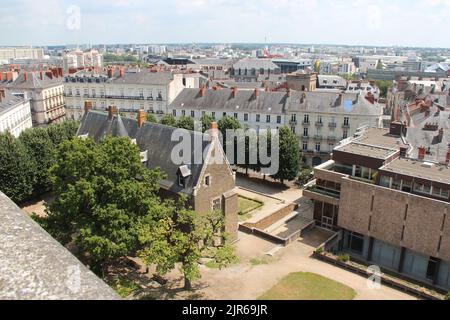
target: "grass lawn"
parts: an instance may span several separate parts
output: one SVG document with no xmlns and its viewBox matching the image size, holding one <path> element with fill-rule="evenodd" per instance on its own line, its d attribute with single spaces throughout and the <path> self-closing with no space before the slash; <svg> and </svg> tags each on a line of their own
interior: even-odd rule
<svg viewBox="0 0 450 320">
<path fill-rule="evenodd" d="M 280 282 L 267 292 L 257 299 L 261 300 L 353 300 L 357 294 L 352 288 L 335 281 L 316 274 L 300 272 L 301 273 L 292 273 L 285 277 Z"/>
<path fill-rule="evenodd" d="M 247 220 L 251 217 L 250 213 L 263 206 L 263 202 L 239 196 L 238 199 L 238 211 L 240 218 L 241 222 Z"/>
</svg>

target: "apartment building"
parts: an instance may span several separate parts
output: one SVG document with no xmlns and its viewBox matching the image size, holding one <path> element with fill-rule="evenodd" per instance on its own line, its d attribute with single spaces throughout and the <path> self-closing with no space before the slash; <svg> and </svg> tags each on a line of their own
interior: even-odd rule
<svg viewBox="0 0 450 320">
<path fill-rule="evenodd" d="M 103 55 L 96 50 L 92 50 L 87 52 L 84 52 L 80 50 L 77 50 L 72 52 L 66 53 L 63 57 L 63 66 L 66 73 L 71 69 L 85 68 L 94 67 L 103 67 Z"/>
<path fill-rule="evenodd" d="M 56 123 L 64 120 L 66 115 L 65 108 L 63 74 L 62 68 L 54 68 L 47 71 L 31 72 L 21 72 L 14 81 L 9 80 L 9 77 L 0 82 L 0 86 L 11 91 L 15 94 L 20 95 L 31 99 L 31 107 L 33 126 L 45 126 L 52 123 Z"/>
<path fill-rule="evenodd" d="M 259 78 L 273 74 L 281 74 L 281 68 L 270 60 L 268 59 L 242 59 L 233 65 L 230 71 L 230 77 L 237 81 L 244 82 L 257 82 Z"/>
<path fill-rule="evenodd" d="M 251 90 L 223 89 L 218 88 L 210 89 L 204 87 L 200 89 L 184 89 L 174 101 L 169 106 L 168 112 L 176 117 L 187 116 L 200 120 L 205 113 L 218 120 L 225 116 L 235 117 L 244 127 L 252 128 L 256 130 L 265 129 L 275 129 L 288 125 L 298 136 L 301 149 L 305 155 L 307 165 L 314 166 L 328 160 L 331 152 L 340 140 L 353 136 L 359 127 L 365 126 L 378 127 L 381 123 L 383 111 L 381 106 L 369 95 L 365 96 L 358 93 L 322 92 L 301 92 L 288 90 L 288 92 L 276 92 L 262 91 L 258 89 Z"/>
<path fill-rule="evenodd" d="M 168 106 L 184 88 L 183 81 L 183 74 L 176 74 L 169 72 L 151 72 L 147 70 L 140 71 L 128 72 L 123 68 L 110 68 L 105 72 L 93 70 L 94 71 L 84 70 L 79 72 L 65 77 L 65 88 L 66 106 L 68 118 L 78 120 L 82 118 L 84 111 L 84 105 L 86 100 L 92 101 L 94 110 L 105 110 L 110 106 L 114 106 L 118 107 L 121 114 L 130 117 L 136 118 L 139 110 L 143 109 L 148 112 L 160 116 L 167 112 Z"/>
<path fill-rule="evenodd" d="M 315 168 L 315 181 L 304 191 L 304 195 L 314 201 L 314 218 L 319 226 L 339 232 L 339 238 L 332 250 L 349 254 L 355 259 L 398 274 L 408 279 L 447 291 L 450 289 L 450 155 L 449 144 L 450 140 L 449 111 L 441 111 L 436 115 L 437 107 L 429 113 L 425 110 L 413 119 L 414 123 L 409 128 L 405 122 L 393 122 L 390 129 L 368 129 L 358 132 L 355 137 L 344 142 L 334 149 L 331 160 Z M 438 125 L 430 126 L 431 120 Z"/>
<path fill-rule="evenodd" d="M 17 47 L 19 48 L 0 48 L 0 62 L 9 63 L 11 59 L 43 59 L 44 57 L 44 53 L 43 49 L 35 48 L 23 48 Z"/>
<path fill-rule="evenodd" d="M 13 95 L 11 92 L 0 89 L 0 133 L 6 132 L 10 132 L 13 136 L 18 137 L 25 130 L 32 127 L 32 123 L 31 108 L 30 100 L 26 97 Z"/>
<path fill-rule="evenodd" d="M 150 169 L 160 168 L 166 175 L 165 179 L 161 182 L 161 197 L 171 199 L 186 195 L 189 205 L 199 214 L 206 214 L 214 210 L 222 212 L 225 220 L 225 231 L 229 237 L 229 241 L 233 242 L 238 239 L 238 219 L 237 194 L 235 190 L 235 175 L 228 162 L 219 140 L 217 123 L 213 124 L 209 134 L 205 136 L 198 132 L 185 131 L 185 136 L 191 139 L 189 155 L 189 159 L 177 164 L 173 161 L 172 152 L 180 142 L 172 138 L 174 133 L 179 129 L 152 123 L 145 123 L 146 111 L 140 109 L 138 119 L 122 118 L 115 107 L 108 107 L 108 113 L 90 110 L 91 104 L 86 103 L 86 113 L 77 134 L 83 137 L 90 137 L 97 141 L 108 135 L 124 137 L 128 137 L 138 145 L 141 151 L 142 164 Z M 198 155 L 203 156 L 203 161 L 196 160 Z M 195 141 L 200 141 L 200 148 L 198 145 Z"/>
</svg>

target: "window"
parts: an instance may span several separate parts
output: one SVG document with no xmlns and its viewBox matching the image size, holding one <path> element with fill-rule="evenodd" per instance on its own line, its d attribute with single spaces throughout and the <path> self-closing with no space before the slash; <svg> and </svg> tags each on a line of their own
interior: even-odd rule
<svg viewBox="0 0 450 320">
<path fill-rule="evenodd" d="M 186 184 L 186 181 L 184 177 L 180 174 L 178 176 L 178 182 L 179 186 L 185 188 Z"/>
<path fill-rule="evenodd" d="M 308 128 L 304 128 L 303 136 L 306 137 L 310 136 L 309 135 L 309 129 Z"/>
<path fill-rule="evenodd" d="M 347 139 L 348 137 L 348 130 L 344 130 L 343 133 L 343 139 Z"/>
<path fill-rule="evenodd" d="M 315 148 L 316 151 L 319 152 L 321 151 L 321 143 L 319 142 L 317 142 Z"/>
<path fill-rule="evenodd" d="M 307 124 L 309 123 L 309 115 L 304 115 L 304 123 Z"/>
<path fill-rule="evenodd" d="M 282 118 L 281 116 L 277 116 L 277 123 L 280 124 L 281 124 Z"/>
<path fill-rule="evenodd" d="M 256 122 L 260 122 L 260 114 L 257 114 L 256 117 Z"/>
<path fill-rule="evenodd" d="M 307 151 L 308 149 L 308 142 L 304 141 L 306 142 L 303 142 L 303 146 L 302 147 L 303 151 Z"/>
<path fill-rule="evenodd" d="M 291 120 L 293 123 L 297 122 L 297 115 L 296 114 L 292 114 L 291 116 Z"/>
<path fill-rule="evenodd" d="M 318 118 L 317 122 L 320 124 L 324 123 L 322 121 L 322 116 L 318 116 Z"/>
<path fill-rule="evenodd" d="M 349 117 L 344 117 L 344 126 L 349 126 Z"/>
<path fill-rule="evenodd" d="M 291 130 L 295 135 L 296 131 L 296 128 L 297 127 L 293 126 L 292 125 Z"/>
<path fill-rule="evenodd" d="M 216 113 L 214 112 L 211 113 L 213 119 L 215 119 L 216 115 Z"/>
<path fill-rule="evenodd" d="M 435 279 L 435 276 L 438 269 L 438 260 L 434 258 L 430 258 L 429 263 L 428 261 L 427 273 L 426 275 L 428 279 L 433 280 Z"/>
<path fill-rule="evenodd" d="M 349 248 L 351 251 L 361 255 L 363 254 L 364 244 L 364 236 L 360 234 L 352 232 L 352 233 L 349 234 Z"/>
<path fill-rule="evenodd" d="M 195 111 L 191 111 L 191 117 L 194 118 L 195 116 Z"/>
<path fill-rule="evenodd" d="M 227 115 L 227 113 L 225 112 L 223 112 L 223 117 L 226 117 Z"/>
<path fill-rule="evenodd" d="M 248 117 L 249 115 L 248 114 L 244 114 L 244 121 L 248 122 L 246 121 L 248 121 Z"/>
<path fill-rule="evenodd" d="M 182 110 L 182 116 L 185 116 L 186 115 L 186 111 L 184 110 Z"/>
<path fill-rule="evenodd" d="M 206 114 L 206 112 L 204 111 L 202 111 L 202 116 L 205 116 Z"/>
<path fill-rule="evenodd" d="M 206 176 L 205 177 L 205 186 L 210 186 L 210 176 L 208 175 Z"/>
<path fill-rule="evenodd" d="M 212 207 L 213 211 L 221 211 L 222 209 L 221 203 L 221 199 L 219 198 L 214 200 L 213 199 Z"/>
<path fill-rule="evenodd" d="M 177 117 L 177 111 L 175 110 L 173 110 L 173 116 L 176 117 Z"/>
<path fill-rule="evenodd" d="M 237 119 L 238 119 L 238 113 L 234 113 L 234 118 Z"/>
<path fill-rule="evenodd" d="M 271 117 L 272 116 L 268 115 L 266 117 L 266 123 L 270 123 L 271 121 Z"/>
</svg>

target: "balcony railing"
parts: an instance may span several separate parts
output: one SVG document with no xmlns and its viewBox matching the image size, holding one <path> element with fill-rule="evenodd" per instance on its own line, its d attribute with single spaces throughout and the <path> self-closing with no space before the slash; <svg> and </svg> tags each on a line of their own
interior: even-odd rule
<svg viewBox="0 0 450 320">
<path fill-rule="evenodd" d="M 323 122 L 318 121 L 315 123 L 316 127 L 323 127 Z"/>
<path fill-rule="evenodd" d="M 314 135 L 314 140 L 322 140 L 323 136 L 322 138 L 322 135 Z"/>
<path fill-rule="evenodd" d="M 297 125 L 298 121 L 297 123 L 297 120 L 292 120 L 292 119 L 288 122 L 292 125 Z"/>
<path fill-rule="evenodd" d="M 337 123 L 333 122 L 332 122 L 330 123 L 329 124 L 329 128 L 336 128 L 337 127 Z"/>
<path fill-rule="evenodd" d="M 309 122 L 304 121 L 302 122 L 303 126 L 310 126 L 310 122 L 308 121 Z"/>
<path fill-rule="evenodd" d="M 349 129 L 350 128 L 350 124 L 346 123 L 348 124 L 344 123 L 342 126 L 343 129 Z"/>
</svg>

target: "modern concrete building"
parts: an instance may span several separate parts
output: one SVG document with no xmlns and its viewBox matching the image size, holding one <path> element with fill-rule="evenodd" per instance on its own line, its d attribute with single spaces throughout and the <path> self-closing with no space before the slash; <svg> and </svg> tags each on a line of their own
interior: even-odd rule
<svg viewBox="0 0 450 320">
<path fill-rule="evenodd" d="M 25 130 L 32 127 L 32 123 L 31 108 L 30 100 L 26 97 L 13 95 L 11 92 L 0 89 L 0 133 L 6 132 L 10 132 L 13 136 L 17 137 Z"/>
<path fill-rule="evenodd" d="M 3 61 L 3 63 L 9 63 L 11 59 L 43 59 L 44 57 L 44 53 L 43 49 L 35 48 L 16 47 L 18 48 L 0 48 L 0 65 Z"/>
<path fill-rule="evenodd" d="M 448 119 L 450 112 L 445 110 L 438 115 L 430 113 L 426 116 L 431 120 L 437 121 L 436 131 L 424 122 L 416 122 L 411 128 L 402 122 L 393 122 L 390 129 L 369 129 L 358 132 L 355 137 L 344 142 L 334 149 L 331 160 L 315 168 L 315 181 L 304 191 L 304 195 L 315 202 L 314 217 L 318 226 L 339 232 L 339 236 L 332 250 L 348 253 L 355 259 L 373 265 L 378 265 L 384 270 L 396 273 L 408 279 L 438 288 L 445 292 L 450 289 L 450 153 L 448 147 L 450 140 Z M 421 120 L 427 111 L 423 111 Z"/>
<path fill-rule="evenodd" d="M 147 70 L 131 72 L 127 72 L 122 66 L 121 68 L 110 68 L 106 72 L 93 70 L 93 71 L 85 70 L 65 77 L 65 88 L 66 106 L 68 118 L 78 120 L 82 118 L 84 111 L 84 104 L 86 100 L 92 101 L 94 109 L 106 111 L 108 106 L 115 106 L 119 108 L 120 113 L 127 116 L 136 118 L 138 111 L 142 109 L 159 116 L 167 112 L 168 106 L 184 88 L 183 81 L 183 74 L 176 74 L 169 72 L 151 72 Z"/>
<path fill-rule="evenodd" d="M 47 71 L 33 72 L 21 72 L 17 78 L 13 81 L 0 81 L 0 86 L 11 91 L 15 94 L 20 94 L 31 99 L 31 106 L 33 126 L 45 126 L 54 123 L 60 122 L 64 120 L 66 114 L 65 109 L 63 72 L 62 68 L 55 68 Z"/>
<path fill-rule="evenodd" d="M 179 137 L 180 129 L 170 127 L 157 124 L 145 123 L 146 115 L 145 110 L 140 110 L 138 120 L 123 118 L 117 113 L 117 108 L 109 107 L 108 113 L 90 110 L 91 106 L 88 102 L 86 106 L 86 112 L 77 135 L 93 138 L 96 142 L 108 135 L 127 137 L 134 141 L 139 147 L 142 152 L 142 164 L 151 169 L 159 168 L 166 174 L 166 178 L 161 182 L 161 197 L 176 198 L 182 195 L 187 197 L 189 205 L 199 214 L 206 214 L 214 210 L 222 212 L 225 220 L 225 231 L 228 235 L 231 242 L 236 241 L 238 237 L 238 218 L 237 195 L 235 191 L 235 175 L 228 162 L 218 138 L 219 132 L 216 122 L 207 136 L 197 132 L 182 130 L 183 138 L 190 138 L 190 143 L 187 144 L 189 152 L 188 156 L 184 155 L 184 160 L 179 163 L 172 157 L 173 150 L 180 144 Z"/>
</svg>

